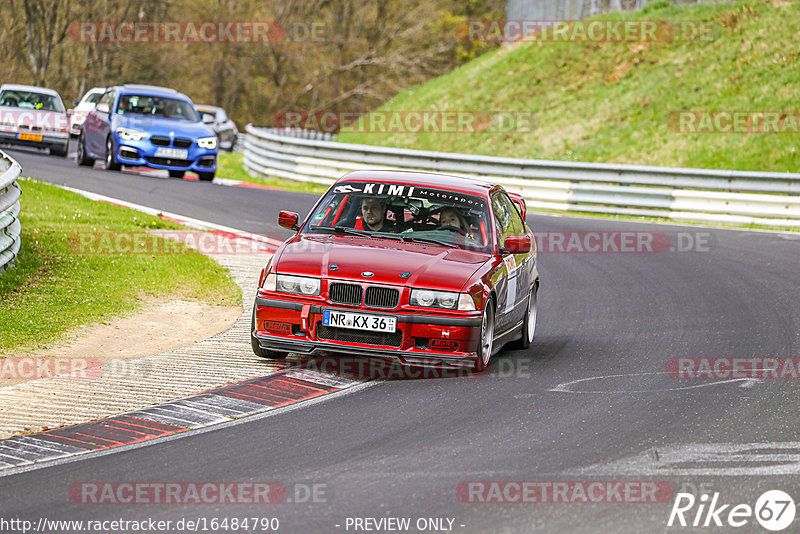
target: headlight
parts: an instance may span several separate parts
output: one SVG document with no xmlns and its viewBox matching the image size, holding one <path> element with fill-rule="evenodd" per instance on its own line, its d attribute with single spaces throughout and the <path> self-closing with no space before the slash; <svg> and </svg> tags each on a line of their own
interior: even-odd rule
<svg viewBox="0 0 800 534">
<path fill-rule="evenodd" d="M 436 291 L 423 289 L 415 289 L 411 291 L 410 304 L 415 306 L 451 309 L 457 309 L 463 311 L 474 311 L 476 308 L 471 296 L 467 294 L 462 294 L 455 292 Z"/>
<path fill-rule="evenodd" d="M 266 276 L 262 289 L 287 293 L 298 294 L 310 296 L 316 296 L 320 294 L 320 279 L 316 278 L 285 275 L 272 273 Z"/>
<path fill-rule="evenodd" d="M 276 283 L 277 275 L 274 273 L 269 273 L 264 280 L 262 285 L 262 289 L 270 291 L 276 291 Z"/>
<path fill-rule="evenodd" d="M 121 127 L 116 130 L 117 135 L 123 140 L 128 141 L 138 141 L 147 138 L 147 133 L 140 131 L 127 128 Z"/>
<path fill-rule="evenodd" d="M 198 139 L 197 143 L 199 147 L 209 149 L 215 149 L 217 146 L 217 137 L 206 137 Z"/>
</svg>

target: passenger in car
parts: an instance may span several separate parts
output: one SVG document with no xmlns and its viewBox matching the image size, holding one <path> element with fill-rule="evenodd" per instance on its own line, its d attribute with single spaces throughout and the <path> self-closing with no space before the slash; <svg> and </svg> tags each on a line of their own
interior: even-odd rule
<svg viewBox="0 0 800 534">
<path fill-rule="evenodd" d="M 450 226 L 458 228 L 466 232 L 469 232 L 470 228 L 464 216 L 457 207 L 448 206 L 441 210 L 439 216 L 439 222 L 440 226 Z"/>
</svg>

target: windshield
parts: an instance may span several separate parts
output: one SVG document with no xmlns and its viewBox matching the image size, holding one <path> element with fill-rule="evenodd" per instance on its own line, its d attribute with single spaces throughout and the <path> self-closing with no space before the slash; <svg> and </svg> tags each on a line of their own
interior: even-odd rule
<svg viewBox="0 0 800 534">
<path fill-rule="evenodd" d="M 63 112 L 64 108 L 60 98 L 54 95 L 22 90 L 4 90 L 0 95 L 0 106 L 49 111 L 54 111 Z"/>
<path fill-rule="evenodd" d="M 163 97 L 131 94 L 124 94 L 119 97 L 116 113 L 120 115 L 141 115 L 196 122 L 199 120 L 192 103 L 183 100 Z"/>
<path fill-rule="evenodd" d="M 355 234 L 403 241 L 424 243 L 490 253 L 492 243 L 487 202 L 480 197 L 432 188 L 423 188 L 399 184 L 362 183 L 353 182 L 337 185 L 329 190 L 310 217 L 303 229 L 304 234 Z"/>
<path fill-rule="evenodd" d="M 96 104 L 97 102 L 103 94 L 102 90 L 101 92 L 94 92 L 87 94 L 84 98 L 83 102 Z"/>
</svg>

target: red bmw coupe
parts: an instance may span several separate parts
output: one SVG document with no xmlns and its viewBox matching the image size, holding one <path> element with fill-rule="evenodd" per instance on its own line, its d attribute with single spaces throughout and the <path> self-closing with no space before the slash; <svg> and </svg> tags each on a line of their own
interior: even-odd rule
<svg viewBox="0 0 800 534">
<path fill-rule="evenodd" d="M 492 355 L 513 340 L 521 348 L 527 348 L 534 338 L 539 280 L 533 234 L 525 223 L 525 200 L 495 184 L 440 174 L 399 171 L 356 171 L 341 177 L 323 196 L 301 224 L 296 213 L 280 212 L 279 225 L 297 231 L 276 252 L 262 271 L 252 316 L 252 348 L 257 356 L 273 359 L 284 358 L 289 352 L 307 356 L 331 353 L 400 359 L 400 363 L 485 369 Z"/>
</svg>

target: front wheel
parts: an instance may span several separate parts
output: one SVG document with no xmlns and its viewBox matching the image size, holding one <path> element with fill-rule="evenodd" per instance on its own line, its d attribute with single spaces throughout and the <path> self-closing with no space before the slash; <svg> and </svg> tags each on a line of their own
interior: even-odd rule
<svg viewBox="0 0 800 534">
<path fill-rule="evenodd" d="M 114 150 L 113 141 L 110 135 L 107 140 L 106 147 L 106 151 L 105 164 L 106 170 L 114 171 L 118 171 L 121 169 L 122 165 L 116 161 Z"/>
<path fill-rule="evenodd" d="M 476 361 L 473 370 L 476 372 L 482 372 L 487 368 L 492 354 L 494 334 L 494 322 L 495 318 L 494 311 L 494 306 L 492 300 L 488 300 L 483 313 Z"/>
<path fill-rule="evenodd" d="M 276 359 L 283 359 L 287 357 L 288 353 L 264 349 L 263 350 L 253 332 L 255 331 L 255 315 L 256 309 L 254 305 L 252 316 L 251 314 L 251 343 L 252 349 L 255 355 L 262 358 L 275 360 Z"/>
<path fill-rule="evenodd" d="M 65 146 L 54 147 L 50 147 L 49 151 L 50 155 L 52 155 L 60 157 L 66 157 L 68 153 L 68 145 L 63 145 Z"/>
<path fill-rule="evenodd" d="M 172 178 L 183 178 L 185 173 L 185 171 L 173 170 L 168 170 L 169 176 Z"/>
<path fill-rule="evenodd" d="M 201 181 L 211 181 L 214 179 L 215 173 L 216 172 L 197 172 L 198 176 Z"/>
</svg>

